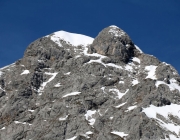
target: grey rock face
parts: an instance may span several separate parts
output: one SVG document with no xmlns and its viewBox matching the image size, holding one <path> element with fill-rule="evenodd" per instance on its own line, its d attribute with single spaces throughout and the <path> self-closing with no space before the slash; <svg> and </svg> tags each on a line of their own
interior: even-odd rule
<svg viewBox="0 0 180 140">
<path fill-rule="evenodd" d="M 134 44 L 126 33 L 116 26 L 110 26 L 101 31 L 97 37 L 88 45 L 75 45 L 61 34 L 65 32 L 54 33 L 48 36 L 39 39 L 30 44 L 26 50 L 23 58 L 8 66 L 0 69 L 0 140 L 85 140 L 87 139 L 94 140 L 173 140 L 180 139 L 179 128 L 180 130 L 180 116 L 178 113 L 180 105 L 180 77 L 176 70 L 170 65 L 160 61 L 153 56 L 141 52 Z M 78 38 L 70 33 L 65 33 L 72 38 Z"/>
<path fill-rule="evenodd" d="M 96 52 L 102 55 L 109 56 L 113 61 L 117 63 L 117 62 L 122 61 L 126 63 L 128 62 L 130 58 L 134 56 L 134 52 L 135 48 L 133 43 L 128 35 L 121 29 L 115 26 L 110 26 L 101 31 L 95 39 L 91 46 L 91 50 L 92 52 Z"/>
</svg>

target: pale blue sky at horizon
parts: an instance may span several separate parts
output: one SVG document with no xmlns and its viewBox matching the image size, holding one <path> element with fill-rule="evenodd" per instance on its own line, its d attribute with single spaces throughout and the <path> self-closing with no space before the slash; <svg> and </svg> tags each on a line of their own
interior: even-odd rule
<svg viewBox="0 0 180 140">
<path fill-rule="evenodd" d="M 76 0 L 71 1 L 55 0 L 52 1 L 48 0 L 18 0 L 16 1 L 12 0 L 4 1 L 0 0 L 0 41 L 0 67 L 8 65 L 23 57 L 24 52 L 28 45 L 35 40 L 41 37 L 60 30 L 87 35 L 87 36 L 96 37 L 101 30 L 106 27 L 112 25 L 116 25 L 125 31 L 131 38 L 135 44 L 141 48 L 144 53 L 153 55 L 161 61 L 169 63 L 173 66 L 180 72 L 179 57 L 180 47 L 179 43 L 180 39 L 180 0 L 153 0 L 149 1 L 139 0 L 114 0 L 113 2 L 108 0 L 99 1 L 91 0 L 92 1 Z"/>
</svg>

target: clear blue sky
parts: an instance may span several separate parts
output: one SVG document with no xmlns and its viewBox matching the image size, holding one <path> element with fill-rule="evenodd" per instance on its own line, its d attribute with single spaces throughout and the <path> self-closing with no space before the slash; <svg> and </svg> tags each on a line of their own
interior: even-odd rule
<svg viewBox="0 0 180 140">
<path fill-rule="evenodd" d="M 129 34 L 134 43 L 140 47 L 144 52 L 155 56 L 161 60 L 171 64 L 180 72 L 180 32 L 180 0 L 112 0 L 114 1 L 106 0 L 7 0 L 0 0 L 0 67 L 10 64 L 23 57 L 23 53 L 29 44 L 36 39 L 56 31 L 63 30 L 71 32 L 83 34 L 94 37 L 104 28 L 110 25 L 117 25 Z"/>
</svg>

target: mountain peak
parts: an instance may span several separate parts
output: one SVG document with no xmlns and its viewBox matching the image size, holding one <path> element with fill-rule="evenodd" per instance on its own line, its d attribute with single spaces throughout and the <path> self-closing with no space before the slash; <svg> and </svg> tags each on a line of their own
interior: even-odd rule
<svg viewBox="0 0 180 140">
<path fill-rule="evenodd" d="M 23 58 L 10 65 L 0 69 L 0 139 L 5 140 L 29 139 L 36 140 L 44 140 L 48 139 L 57 140 L 134 140 L 175 140 L 180 139 L 180 117 L 179 113 L 180 103 L 180 77 L 178 73 L 172 66 L 160 61 L 156 57 L 144 53 L 133 43 L 128 34 L 118 27 L 113 25 L 102 30 L 95 39 L 84 35 L 60 31 L 38 39 L 30 44 L 25 51 Z"/>
</svg>

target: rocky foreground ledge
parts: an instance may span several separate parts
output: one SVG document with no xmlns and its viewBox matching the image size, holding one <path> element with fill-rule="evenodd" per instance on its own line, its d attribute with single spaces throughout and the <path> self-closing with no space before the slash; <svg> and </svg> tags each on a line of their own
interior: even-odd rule
<svg viewBox="0 0 180 140">
<path fill-rule="evenodd" d="M 63 31 L 56 32 L 36 40 L 27 47 L 23 58 L 8 66 L 0 69 L 0 140 L 84 140 L 88 139 L 93 140 L 180 140 L 180 77 L 177 71 L 170 65 L 164 62 L 160 62 L 156 57 L 143 53 L 123 30 L 115 26 L 109 26 L 101 31 L 95 39 L 87 36 Z"/>
</svg>

